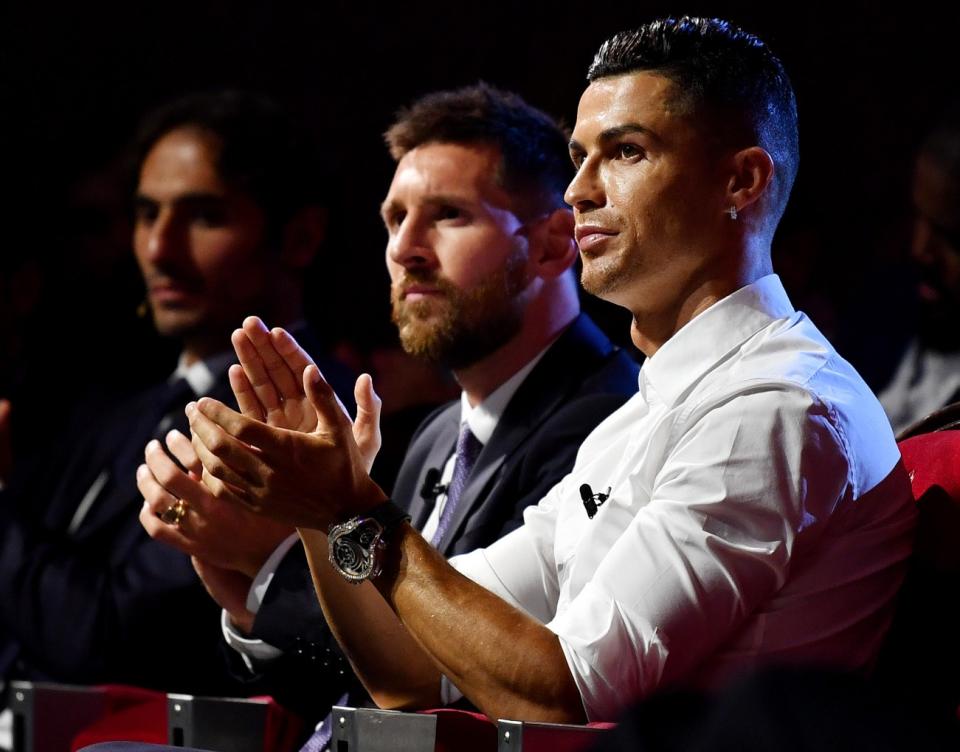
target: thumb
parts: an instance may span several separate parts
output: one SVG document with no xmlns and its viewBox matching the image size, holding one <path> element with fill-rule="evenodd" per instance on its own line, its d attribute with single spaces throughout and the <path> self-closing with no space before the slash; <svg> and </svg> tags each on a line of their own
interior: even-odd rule
<svg viewBox="0 0 960 752">
<path fill-rule="evenodd" d="M 365 468 L 369 473 L 382 442 L 380 427 L 380 421 L 382 402 L 374 390 L 371 377 L 367 374 L 362 374 L 357 380 L 354 394 L 357 406 L 357 413 L 353 428 L 354 438 L 364 460 Z"/>
<path fill-rule="evenodd" d="M 310 364 L 303 372 L 303 384 L 305 392 L 318 417 L 318 430 L 324 431 L 331 431 L 345 422 L 349 422 L 349 417 L 339 399 L 324 378 L 316 365 Z"/>
</svg>

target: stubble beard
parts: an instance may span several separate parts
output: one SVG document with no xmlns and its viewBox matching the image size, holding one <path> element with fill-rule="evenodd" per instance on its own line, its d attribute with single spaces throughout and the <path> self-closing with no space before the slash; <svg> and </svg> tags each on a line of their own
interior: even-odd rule
<svg viewBox="0 0 960 752">
<path fill-rule="evenodd" d="M 620 254 L 610 255 L 605 255 L 590 259 L 582 256 L 581 284 L 584 290 L 590 294 L 603 299 L 607 299 L 627 282 L 631 277 L 624 259 Z"/>
<path fill-rule="evenodd" d="M 525 253 L 519 249 L 507 259 L 504 267 L 470 290 L 463 290 L 431 272 L 408 271 L 391 289 L 392 319 L 397 326 L 402 347 L 410 355 L 457 370 L 468 367 L 494 352 L 515 336 L 521 327 L 525 305 L 523 293 L 529 283 L 524 267 Z M 428 283 L 440 293 L 423 300 L 409 302 L 402 298 L 402 289 L 412 283 Z"/>
</svg>

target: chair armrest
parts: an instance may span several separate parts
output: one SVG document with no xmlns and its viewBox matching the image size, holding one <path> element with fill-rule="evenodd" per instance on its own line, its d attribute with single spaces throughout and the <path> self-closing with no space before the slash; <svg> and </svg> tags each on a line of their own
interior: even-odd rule
<svg viewBox="0 0 960 752">
<path fill-rule="evenodd" d="M 13 714 L 13 748 L 15 752 L 69 752 L 74 735 L 107 713 L 108 703 L 106 692 L 102 687 L 86 687 L 40 682 L 12 681 L 9 692 L 9 706 Z"/>
<path fill-rule="evenodd" d="M 543 723 L 508 720 L 500 720 L 497 725 L 498 737 L 497 752 L 580 752 L 596 742 L 598 736 L 614 725 L 605 723 L 586 725 Z"/>
<path fill-rule="evenodd" d="M 331 748 L 343 752 L 434 752 L 436 736 L 437 719 L 435 715 L 382 710 L 334 706 L 332 710 L 332 739 Z"/>
<path fill-rule="evenodd" d="M 302 720 L 266 697 L 236 698 L 168 694 L 167 702 L 168 743 L 172 745 L 237 752 L 287 752 L 294 749 L 302 729 Z"/>
</svg>

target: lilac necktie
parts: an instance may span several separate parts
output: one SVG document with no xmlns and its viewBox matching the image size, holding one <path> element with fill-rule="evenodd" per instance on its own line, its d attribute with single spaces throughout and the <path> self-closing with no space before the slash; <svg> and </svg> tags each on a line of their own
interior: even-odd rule
<svg viewBox="0 0 960 752">
<path fill-rule="evenodd" d="M 333 716 L 331 711 L 302 747 L 299 752 L 321 752 L 327 748 L 332 738 L 333 724 Z M 341 706 L 346 704 L 349 696 L 345 693 L 334 705 Z"/>
<path fill-rule="evenodd" d="M 464 422 L 461 427 L 456 448 L 454 470 L 436 532 L 431 542 L 435 547 L 439 545 L 450 526 L 460 497 L 466 485 L 472 470 L 482 449 L 483 445 L 471 431 L 468 424 Z"/>
</svg>

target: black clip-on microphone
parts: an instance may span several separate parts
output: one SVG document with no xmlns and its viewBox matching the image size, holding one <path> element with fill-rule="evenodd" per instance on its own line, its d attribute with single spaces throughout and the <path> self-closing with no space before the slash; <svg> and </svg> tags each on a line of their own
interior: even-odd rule
<svg viewBox="0 0 960 752">
<path fill-rule="evenodd" d="M 448 485 L 439 483 L 441 476 L 441 470 L 437 468 L 429 468 L 425 475 L 423 484 L 420 490 L 420 496 L 427 502 L 432 505 L 436 503 L 437 497 L 442 494 L 447 493 Z"/>
<path fill-rule="evenodd" d="M 594 494 L 589 484 L 584 484 L 579 488 L 582 501 L 589 518 L 592 519 L 596 514 L 599 508 L 609 497 L 612 488 L 609 486 L 606 493 L 598 493 Z"/>
</svg>

